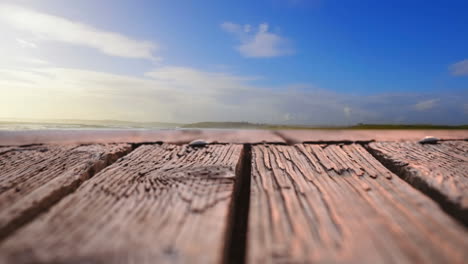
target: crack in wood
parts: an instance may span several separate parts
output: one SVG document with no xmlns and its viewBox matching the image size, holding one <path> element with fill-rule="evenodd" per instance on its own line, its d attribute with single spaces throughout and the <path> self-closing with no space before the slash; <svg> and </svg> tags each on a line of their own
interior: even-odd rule
<svg viewBox="0 0 468 264">
<path fill-rule="evenodd" d="M 453 238 L 464 249 L 468 242 L 455 234 L 453 224 L 410 188 L 404 186 L 392 177 L 390 170 L 443 205 L 446 197 L 428 187 L 426 182 L 409 176 L 417 167 L 401 160 L 392 160 L 364 142 L 357 144 L 350 141 L 328 142 L 320 141 L 319 144 L 244 144 L 241 153 L 238 157 L 229 144 L 210 144 L 199 148 L 186 145 L 162 144 L 158 142 L 148 142 L 132 144 L 132 149 L 140 151 L 139 158 L 130 158 L 127 154 L 118 160 L 118 170 L 105 161 L 106 177 L 119 177 L 112 180 L 102 177 L 81 188 L 83 197 L 98 194 L 102 200 L 92 202 L 98 207 L 111 206 L 107 215 L 97 223 L 88 223 L 98 232 L 102 229 L 109 231 L 121 228 L 112 218 L 123 218 L 128 225 L 138 225 L 139 221 L 146 221 L 153 209 L 159 209 L 157 223 L 151 223 L 151 230 L 165 233 L 167 239 L 161 249 L 162 259 L 175 262 L 185 259 L 181 247 L 187 248 L 187 234 L 195 238 L 196 228 L 205 221 L 203 215 L 221 203 L 229 205 L 225 221 L 220 258 L 223 263 L 255 263 L 259 260 L 269 260 L 275 262 L 322 260 L 326 262 L 339 262 L 345 260 L 359 260 L 365 262 L 385 259 L 392 262 L 411 261 L 446 260 L 448 254 L 454 254 L 452 261 L 463 258 L 463 253 L 455 253 L 453 242 L 439 253 L 427 252 L 446 237 L 441 233 L 431 234 L 432 230 L 447 224 L 447 237 Z M 129 256 L 120 255 L 115 252 L 96 252 L 89 246 L 80 247 L 81 252 L 92 251 L 94 255 L 74 255 L 72 261 L 110 261 Z M 349 239 L 356 235 L 355 230 L 360 230 L 362 236 L 369 240 L 360 242 L 375 250 L 367 256 L 362 254 L 362 247 L 356 246 L 357 252 L 352 251 Z M 60 194 L 50 193 L 57 199 L 39 206 L 40 212 L 29 217 L 31 221 L 78 188 L 79 184 Z M 0 155 L 19 149 L 26 151 L 34 150 L 41 153 L 48 152 L 47 145 L 30 145 L 23 148 L 0 147 Z M 141 261 L 151 260 L 151 254 L 145 256 L 145 245 L 136 237 L 129 236 L 129 243 L 143 247 L 137 250 Z M 14 259 L 38 259 L 31 252 L 23 251 L 23 256 L 15 256 L 14 249 L 10 256 Z M 45 160 L 38 160 L 30 165 L 37 167 L 37 174 L 47 170 L 47 166 L 41 165 Z M 104 168 L 92 166 L 86 170 L 88 179 Z M 81 203 L 71 214 L 79 216 L 87 207 Z M 0 182 L 0 195 L 5 190 L 18 187 Z M 71 233 L 76 236 L 87 234 L 83 225 Z M 443 157 L 446 153 L 434 146 L 425 146 Z M 461 218 L 449 208 L 450 204 L 443 209 L 456 217 Z M 66 215 L 48 219 L 58 224 L 57 219 L 67 219 Z M 150 151 L 152 145 L 161 148 L 161 152 Z M 86 154 L 76 146 L 72 149 L 78 154 Z M 427 248 L 417 249 L 416 243 L 426 244 Z M 407 156 L 415 159 L 420 156 L 409 152 Z M 462 152 L 468 150 L 463 146 L 455 145 Z M 61 157 L 54 157 L 51 161 L 59 163 Z M 176 214 L 171 210 L 188 209 Z M 53 239 L 42 234 L 45 242 Z M 429 222 L 415 224 L 423 218 Z M 428 214 L 427 208 L 434 212 L 435 216 Z M 103 239 L 98 239 L 95 243 L 105 243 Z M 259 249 L 267 249 L 259 256 Z M 141 234 L 149 239 L 152 234 Z M 465 159 L 456 152 L 455 157 Z M 408 229 L 405 225 L 413 226 L 414 230 Z M 425 241 L 429 237 L 437 242 Z M 27 222 L 21 224 L 7 236 Z M 69 207 L 77 206 L 68 202 Z M 232 164 L 237 164 L 234 171 Z"/>
<path fill-rule="evenodd" d="M 41 214 L 51 208 L 62 199 L 73 192 L 84 182 L 131 151 L 131 146 L 124 144 L 97 144 L 95 145 L 79 145 L 65 146 L 31 145 L 13 148 L 6 152 L 1 153 L 0 158 L 0 205 L 1 210 L 0 217 L 0 242 L 11 235 L 18 229 L 37 218 Z"/>
<path fill-rule="evenodd" d="M 466 227 L 468 227 L 468 147 L 467 141 L 443 141 L 438 144 L 432 145 L 423 145 L 412 142 L 377 142 L 366 146 L 367 150 L 388 169 L 438 203 L 444 211 L 456 219 Z"/>
<path fill-rule="evenodd" d="M 0 245 L 0 263 L 17 263 L 23 258 L 31 262 L 75 262 L 84 259 L 88 262 L 99 263 L 131 262 L 136 263 L 174 262 L 185 263 L 189 262 L 208 263 L 221 262 L 225 257 L 224 253 L 230 212 L 233 191 L 238 181 L 236 172 L 242 145 L 209 145 L 202 147 L 179 146 L 163 144 L 141 146 L 112 165 L 101 171 L 72 194 L 63 199 L 48 212 L 11 236 Z"/>
<path fill-rule="evenodd" d="M 461 263 L 466 257 L 465 250 L 468 246 L 465 230 L 437 207 L 435 203 L 391 173 L 359 144 L 345 144 L 321 145 L 300 144 L 292 146 L 270 145 L 254 145 L 252 153 L 252 177 L 248 235 L 247 263 L 378 263 L 386 261 L 396 263 L 451 262 Z"/>
</svg>

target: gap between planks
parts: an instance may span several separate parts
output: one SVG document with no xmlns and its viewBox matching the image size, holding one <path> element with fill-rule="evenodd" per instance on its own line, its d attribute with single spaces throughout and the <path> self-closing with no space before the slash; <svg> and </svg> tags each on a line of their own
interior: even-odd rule
<svg viewBox="0 0 468 264">
<path fill-rule="evenodd" d="M 25 195 L 21 201 L 9 201 L 10 203 L 15 202 L 13 209 L 4 207 L 5 211 L 0 216 L 0 243 L 13 234 L 19 229 L 31 222 L 41 215 L 49 210 L 67 196 L 73 193 L 80 186 L 85 182 L 104 169 L 130 153 L 142 144 L 115 144 L 103 144 L 109 146 L 115 146 L 117 150 L 109 152 L 104 151 L 104 155 L 96 160 L 91 160 L 91 164 L 87 164 L 83 169 L 77 171 L 76 167 L 71 174 L 67 171 L 62 172 L 67 174 L 68 178 L 64 181 L 59 179 L 61 175 L 57 175 L 55 178 L 51 178 L 41 186 L 38 187 L 30 193 Z M 47 149 L 49 145 L 39 144 L 29 144 L 20 146 L 10 147 L 6 147 L 5 151 L 0 151 L 0 156 L 9 152 L 28 150 L 28 148 L 42 148 Z M 97 145 L 104 145 L 102 144 L 78 144 L 75 148 Z M 23 186 L 16 186 L 15 189 L 20 190 Z M 7 189 L 3 189 L 2 193 L 10 191 Z M 49 182 L 53 186 L 48 186 Z M 122 145 L 121 149 L 117 148 Z M 69 155 L 71 153 L 63 153 Z M 17 183 L 9 183 L 15 185 Z M 7 180 L 6 184 L 9 185 Z"/>
<path fill-rule="evenodd" d="M 327 263 L 341 262 L 374 263 L 386 260 L 393 262 L 436 262 L 449 259 L 454 263 L 461 263 L 468 241 L 463 236 L 464 229 L 440 210 L 434 202 L 397 177 L 392 177 L 392 173 L 376 160 L 360 145 L 348 146 L 320 146 L 316 145 L 276 146 L 256 146 L 252 154 L 252 186 L 250 206 L 249 237 L 248 257 L 249 263 L 269 262 L 276 263 L 317 261 Z"/>
<path fill-rule="evenodd" d="M 251 151 L 252 147 L 251 144 L 244 144 L 236 171 L 236 181 L 230 207 L 228 229 L 226 237 L 223 261 L 225 263 L 240 264 L 245 263 L 246 259 L 247 240 L 248 218 L 250 206 L 251 173 Z"/>
<path fill-rule="evenodd" d="M 244 263 L 246 254 L 248 215 L 249 211 L 250 195 L 251 165 L 251 149 L 252 145 L 261 145 L 259 144 L 244 144 L 241 155 L 239 159 L 238 168 L 236 168 L 236 177 L 239 181 L 235 182 L 233 197 L 229 212 L 229 221 L 227 225 L 225 245 L 223 256 L 223 261 L 226 263 Z M 354 143 L 346 141 L 347 142 L 311 142 L 307 144 L 337 144 L 335 145 L 349 144 Z M 131 152 L 142 145 L 151 144 L 161 144 L 158 142 L 144 142 L 146 143 L 132 144 Z M 75 188 L 64 195 L 48 207 L 40 212 L 44 212 L 62 199 L 76 190 Z M 392 170 L 392 167 L 378 159 L 380 163 L 390 170 Z M 105 168 L 115 162 L 117 159 L 102 168 L 101 169 Z M 93 172 L 90 178 L 96 174 L 99 170 Z M 359 144 L 366 146 L 366 142 L 362 142 Z M 366 149 L 374 156 L 375 156 L 373 152 Z M 212 144 L 215 145 L 225 145 L 223 144 Z M 128 155 L 127 153 L 121 157 Z M 397 172 L 396 174 L 401 177 Z M 278 144 L 282 145 L 286 144 Z"/>
<path fill-rule="evenodd" d="M 455 144 L 462 145 L 464 140 L 453 140 L 449 141 L 443 141 L 437 144 L 422 145 L 412 142 L 377 142 L 365 146 L 369 153 L 389 170 L 433 200 L 448 214 L 457 220 L 466 227 L 468 227 L 468 199 L 466 193 L 468 171 L 466 169 L 468 165 L 467 144 L 464 145 L 465 149 L 457 149 Z"/>
<path fill-rule="evenodd" d="M 40 260 L 91 260 L 111 262 L 120 258 L 147 261 L 150 255 L 159 256 L 161 261 L 183 259 L 194 261 L 209 260 L 208 262 L 244 262 L 231 259 L 234 249 L 241 254 L 246 250 L 238 247 L 238 242 L 228 243 L 227 236 L 232 241 L 245 240 L 245 236 L 237 236 L 245 232 L 246 224 L 242 225 L 237 220 L 245 215 L 234 208 L 246 208 L 241 204 L 249 199 L 243 199 L 243 194 L 249 191 L 248 184 L 241 186 L 240 174 L 249 176 L 248 169 L 242 164 L 249 164 L 248 152 L 242 153 L 242 145 L 223 146 L 214 144 L 201 148 L 192 148 L 185 146 L 163 145 L 165 150 L 161 152 L 158 148 L 141 147 L 113 165 L 108 167 L 29 225 L 24 227 L 0 245 L 0 263 L 15 262 L 21 259 Z M 165 207 L 165 218 L 157 210 L 166 200 L 170 198 L 182 208 Z M 109 202 L 116 198 L 120 209 L 116 211 L 101 202 L 103 197 Z M 141 199 L 152 206 L 145 212 Z M 160 224 L 173 225 L 168 229 L 158 230 Z M 188 218 L 181 222 L 177 220 L 180 215 Z M 160 193 L 152 187 L 164 187 Z M 194 254 L 201 249 L 207 254 Z M 175 221 L 166 221 L 173 216 Z M 102 183 L 111 183 L 112 187 Z M 79 243 L 83 238 L 86 243 Z M 98 202 L 100 207 L 93 206 Z M 149 187 L 147 180 L 153 185 Z M 134 228 L 126 228 L 132 224 Z M 138 206 L 134 209 L 133 202 Z M 169 240 L 161 239 L 168 236 Z M 200 157 L 202 162 L 196 162 Z M 127 190 L 120 196 L 122 190 Z M 157 199 L 156 203 L 150 199 Z M 181 230 L 177 230 L 180 223 Z M 243 258 L 236 255 L 237 259 Z"/>
</svg>

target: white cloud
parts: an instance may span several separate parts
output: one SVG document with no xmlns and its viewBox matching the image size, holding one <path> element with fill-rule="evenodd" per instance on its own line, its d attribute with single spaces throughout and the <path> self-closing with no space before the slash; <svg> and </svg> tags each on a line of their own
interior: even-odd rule
<svg viewBox="0 0 468 264">
<path fill-rule="evenodd" d="M 349 107 L 347 106 L 343 108 L 343 113 L 344 111 L 345 116 L 350 117 L 352 112 L 352 109 Z"/>
<path fill-rule="evenodd" d="M 164 66 L 153 70 L 144 75 L 154 80 L 163 83 L 168 86 L 172 86 L 180 88 L 184 90 L 190 91 L 194 90 L 199 91 L 204 91 L 208 90 L 213 91 L 231 89 L 236 89 L 245 85 L 245 82 L 255 80 L 261 79 L 261 77 L 251 76 L 247 77 L 243 76 L 237 76 L 226 73 L 207 72 L 187 67 Z"/>
<path fill-rule="evenodd" d="M 45 65 L 49 64 L 49 62 L 45 60 L 37 58 L 29 57 L 25 57 L 21 58 L 21 57 L 16 59 L 22 63 L 29 64 L 41 65 Z"/>
<path fill-rule="evenodd" d="M 311 122 L 324 123 L 331 122 L 335 123 L 347 119 L 343 112 L 344 105 L 340 102 L 341 98 L 333 93 L 321 90 L 310 92 L 291 89 L 263 88 L 248 83 L 256 77 L 239 76 L 226 73 L 207 72 L 185 67 L 161 67 L 145 74 L 146 77 L 134 77 L 76 69 L 43 67 L 27 70 L 0 70 L 0 95 L 0 111 L 4 116 L 30 118 L 70 118 L 93 119 L 121 119 L 125 120 L 191 122 L 211 120 L 216 121 L 237 121 L 241 120 L 255 122 L 280 123 L 286 122 L 305 123 Z"/>
<path fill-rule="evenodd" d="M 24 48 L 37 48 L 37 45 L 35 43 L 28 41 L 18 38 L 16 40 L 19 45 Z"/>
<path fill-rule="evenodd" d="M 30 33 L 37 38 L 48 41 L 54 41 L 76 45 L 84 46 L 98 50 L 107 55 L 130 58 L 139 58 L 157 61 L 161 59 L 152 55 L 157 46 L 153 42 L 136 40 L 117 33 L 100 30 L 91 26 L 59 17 L 12 5 L 4 5 L 0 4 L 0 22 L 5 23 L 17 30 Z M 28 45 L 26 41 L 18 39 L 18 42 L 23 45 Z"/>
<path fill-rule="evenodd" d="M 254 31 L 251 25 L 247 24 L 242 26 L 231 22 L 225 22 L 221 24 L 221 28 L 226 31 L 235 35 L 239 39 L 241 44 L 235 48 L 245 57 L 255 57 L 259 58 L 283 56 L 293 54 L 294 51 L 289 40 L 275 33 L 269 32 L 269 26 L 267 23 L 263 23 L 258 26 L 257 32 Z"/>
<path fill-rule="evenodd" d="M 221 24 L 221 28 L 226 31 L 232 33 L 239 33 L 241 31 L 242 27 L 240 25 L 230 22 L 225 22 Z"/>
<path fill-rule="evenodd" d="M 415 104 L 414 107 L 417 111 L 424 111 L 429 110 L 435 107 L 439 99 L 430 99 L 432 100 L 427 100 L 421 101 Z"/>
<path fill-rule="evenodd" d="M 339 93 L 302 84 L 279 87 L 264 87 L 252 84 L 253 77 L 236 75 L 223 72 L 208 72 L 192 68 L 171 66 L 159 67 L 140 77 L 136 77 L 77 69 L 44 66 L 25 69 L 0 69 L 0 117 L 32 118 L 47 119 L 55 118 L 60 119 L 70 118 L 81 119 L 112 119 L 138 121 L 196 122 L 201 121 L 244 121 L 270 123 L 337 125 L 360 123 L 391 123 L 398 122 L 419 123 L 466 123 L 466 94 L 437 95 L 431 98 L 444 98 L 438 101 L 437 109 L 430 112 L 416 110 L 415 105 L 423 105 L 427 108 L 434 99 L 428 100 L 427 95 L 409 94 L 393 94 L 368 96 Z"/>
<path fill-rule="evenodd" d="M 465 60 L 458 62 L 452 65 L 451 66 L 450 68 L 453 75 L 458 76 L 468 76 L 468 59 L 465 59 Z"/>
</svg>

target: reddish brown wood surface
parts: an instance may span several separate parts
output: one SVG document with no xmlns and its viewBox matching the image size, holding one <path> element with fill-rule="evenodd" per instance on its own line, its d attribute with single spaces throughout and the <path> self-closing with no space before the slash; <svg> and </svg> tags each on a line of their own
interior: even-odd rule
<svg viewBox="0 0 468 264">
<path fill-rule="evenodd" d="M 415 130 L 417 129 L 409 130 L 388 130 L 382 129 L 374 130 L 370 129 L 364 130 L 347 130 L 331 129 L 329 130 L 282 130 L 278 131 L 278 135 L 282 136 L 287 142 L 292 143 L 313 142 L 350 141 L 355 142 L 364 141 L 403 141 L 412 140 L 416 141 L 420 140 L 426 136 L 432 136 L 444 139 L 468 139 L 468 130 Z"/>
<path fill-rule="evenodd" d="M 11 236 L 0 245 L 0 263 L 91 263 L 212 263 L 221 261 L 224 247 L 230 203 L 236 178 L 236 167 L 240 158 L 242 145 L 214 145 L 198 148 L 170 145 L 142 145 L 122 159 L 100 172 L 55 206 L 51 210 Z"/>
<path fill-rule="evenodd" d="M 248 236 L 248 263 L 465 263 L 468 258 L 468 234 L 465 228 L 442 211 L 437 204 L 386 169 L 360 145 L 297 145 L 293 146 L 259 145 L 253 147 L 252 158 L 252 176 Z"/>
<path fill-rule="evenodd" d="M 16 147 L 10 146 L 0 146 L 0 155 L 11 150 L 15 148 Z"/>
<path fill-rule="evenodd" d="M 88 143 L 102 143 L 125 142 L 131 143 L 154 142 L 161 142 L 179 144 L 185 144 L 197 139 L 201 139 L 209 142 L 228 143 L 276 143 L 329 142 L 333 141 L 337 142 L 344 141 L 392 141 L 419 140 L 426 136 L 434 136 L 443 139 L 468 139 L 468 130 L 355 130 L 341 130 L 337 129 L 323 130 L 281 130 L 277 131 L 271 130 L 219 130 L 194 129 L 192 130 L 79 130 L 75 131 L 71 130 L 29 131 L 0 131 L 0 146 L 50 143 L 57 144 Z"/>
<path fill-rule="evenodd" d="M 414 186 L 435 199 L 448 211 L 468 225 L 468 141 L 448 141 L 435 144 L 420 144 L 416 142 L 378 142 L 369 144 L 370 149 L 378 159 L 391 168 L 408 182 Z"/>
<path fill-rule="evenodd" d="M 161 142 L 179 144 L 186 144 L 194 140 L 201 139 L 211 143 L 259 143 L 266 142 L 273 143 L 277 142 L 282 143 L 286 142 L 272 131 L 264 130 L 194 130 L 81 130 L 75 131 L 71 130 L 31 131 L 0 131 L 0 145 L 19 145 L 45 143 L 53 144 L 94 143 L 101 143 L 124 142 L 130 143 L 153 142 Z"/>
<path fill-rule="evenodd" d="M 111 144 L 107 145 L 95 144 L 82 146 L 76 145 L 61 146 L 47 145 L 40 145 L 25 147 L 6 147 L 0 148 L 0 238 L 4 238 L 24 223 L 33 219 L 35 215 L 40 213 L 69 193 L 94 174 L 130 151 L 132 146 L 125 144 Z"/>
</svg>

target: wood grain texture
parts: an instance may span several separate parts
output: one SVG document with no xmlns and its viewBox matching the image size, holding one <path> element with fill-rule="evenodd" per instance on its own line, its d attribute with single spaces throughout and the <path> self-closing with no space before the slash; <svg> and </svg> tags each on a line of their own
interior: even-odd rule
<svg viewBox="0 0 468 264">
<path fill-rule="evenodd" d="M 198 148 L 170 145 L 144 145 L 102 171 L 84 184 L 75 192 L 64 199 L 45 214 L 6 240 L 0 247 L 0 263 L 204 263 L 221 262 L 228 215 L 236 174 L 235 170 L 242 150 L 242 145 L 210 145 Z"/>
<path fill-rule="evenodd" d="M 301 145 L 291 146 L 265 145 L 254 146 L 252 153 L 252 177 L 248 235 L 248 263 L 465 263 L 468 258 L 468 238 L 466 229 L 447 215 L 430 199 L 390 172 L 376 160 L 360 145 Z"/>
<path fill-rule="evenodd" d="M 30 220 L 79 186 L 83 182 L 105 167 L 130 151 L 132 146 L 126 144 L 97 144 L 93 145 L 70 145 L 66 146 L 46 145 L 39 145 L 23 147 L 6 147 L 0 148 L 0 238 L 4 238 L 23 224 Z"/>
<path fill-rule="evenodd" d="M 440 203 L 444 209 L 459 219 L 468 226 L 468 141 L 446 141 L 435 144 L 420 144 L 416 142 L 387 142 L 371 143 L 369 146 L 370 151 L 381 161 L 412 185 L 430 196 Z"/>
</svg>

